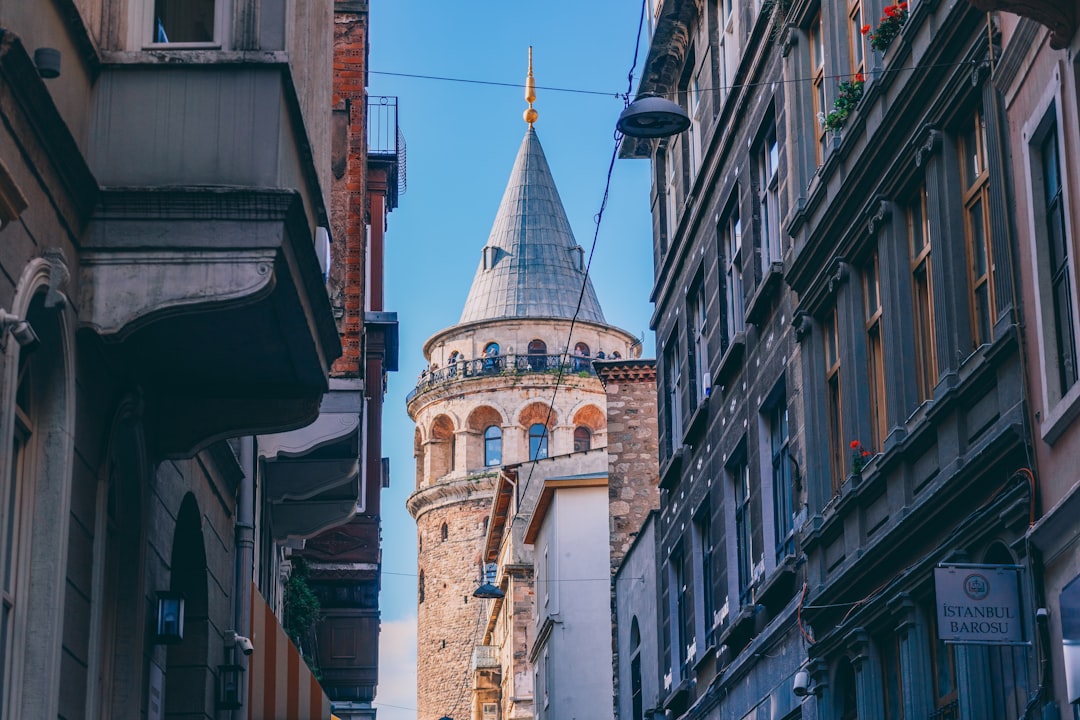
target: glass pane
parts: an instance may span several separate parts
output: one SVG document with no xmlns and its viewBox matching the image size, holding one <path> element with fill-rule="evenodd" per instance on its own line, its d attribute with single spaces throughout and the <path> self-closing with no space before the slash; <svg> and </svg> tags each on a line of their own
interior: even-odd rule
<svg viewBox="0 0 1080 720">
<path fill-rule="evenodd" d="M 983 202 L 981 197 L 969 207 L 969 218 L 971 233 L 972 266 L 975 278 L 979 278 L 986 274 L 987 268 L 987 263 L 983 217 Z"/>
<path fill-rule="evenodd" d="M 921 191 L 908 209 L 908 223 L 912 257 L 917 257 L 927 245 L 928 239 L 924 231 L 925 225 L 923 202 L 923 197 Z"/>
<path fill-rule="evenodd" d="M 213 42 L 214 35 L 215 0 L 156 0 L 153 33 L 153 42 L 166 43 L 193 42 Z"/>
<path fill-rule="evenodd" d="M 978 152 L 976 127 L 974 123 L 962 134 L 960 151 L 963 175 L 963 179 L 966 187 L 970 187 L 978 177 L 981 165 Z"/>
</svg>

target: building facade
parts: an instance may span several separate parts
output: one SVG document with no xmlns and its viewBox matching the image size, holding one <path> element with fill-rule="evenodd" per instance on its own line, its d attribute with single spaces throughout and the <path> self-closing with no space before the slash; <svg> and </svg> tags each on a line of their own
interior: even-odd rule
<svg viewBox="0 0 1080 720">
<path fill-rule="evenodd" d="M 0 205 L 2 341 L 0 345 L 0 462 L 5 466 L 0 531 L 4 571 L 0 647 L 0 715 L 7 717 L 121 718 L 330 717 L 330 698 L 303 662 L 284 607 L 290 548 L 378 503 L 364 488 L 362 468 L 379 436 L 361 423 L 365 365 L 349 377 L 328 378 L 342 345 L 326 284 L 334 246 L 330 235 L 332 7 L 231 0 L 144 3 L 91 0 L 75 3 L 0 2 Z M 392 318 L 377 316 L 365 353 L 392 357 Z"/>
<path fill-rule="evenodd" d="M 592 368 L 591 358 L 602 354 L 630 359 L 641 352 L 634 336 L 607 323 L 585 271 L 585 252 L 575 241 L 533 124 L 536 112 L 530 109 L 527 128 L 459 323 L 432 336 L 423 347 L 429 366 L 407 400 L 409 415 L 415 421 L 416 488 L 407 505 L 418 526 L 418 710 L 422 718 L 461 717 L 471 715 L 474 648 L 482 643 L 486 603 L 473 598 L 482 570 L 481 557 L 500 470 L 505 465 L 602 448 L 608 443 L 604 388 Z"/>
<path fill-rule="evenodd" d="M 640 91 L 676 98 L 692 120 L 687 133 L 657 142 L 624 140 L 623 156 L 652 158 L 653 192 L 661 418 L 661 509 L 656 528 L 660 639 L 660 709 L 675 717 L 841 718 L 1016 718 L 1043 711 L 1050 699 L 1040 682 L 1039 567 L 1025 538 L 1038 510 L 1024 381 L 1010 155 L 998 54 L 1014 23 L 961 2 L 655 3 L 651 45 Z M 1010 636 L 961 636 L 942 605 L 951 572 L 1009 588 Z M 1028 71 L 1035 34 L 1013 47 L 1015 67 Z"/>
<path fill-rule="evenodd" d="M 1031 3 L 1026 6 L 992 2 L 975 4 L 994 13 L 1001 27 L 1001 53 L 991 74 L 1008 124 L 1008 144 L 1012 161 L 1009 192 L 1015 211 L 1015 231 L 1019 272 L 1019 297 L 1023 307 L 1025 363 L 1031 432 L 1038 493 L 1037 520 L 1027 534 L 1033 553 L 1033 572 L 1037 573 L 1036 602 L 1047 609 L 1035 639 L 1039 657 L 1051 667 L 1040 687 L 1040 700 L 1056 703 L 1054 717 L 1075 718 L 1080 710 L 1080 657 L 1075 655 L 1076 619 L 1080 610 L 1080 567 L 1075 550 L 1080 491 L 1074 471 L 1080 437 L 1075 428 L 1077 332 L 1076 248 L 1080 232 L 1080 189 L 1076 180 L 1080 147 L 1078 93 L 1080 78 L 1076 58 L 1080 45 L 1080 3 Z"/>
</svg>

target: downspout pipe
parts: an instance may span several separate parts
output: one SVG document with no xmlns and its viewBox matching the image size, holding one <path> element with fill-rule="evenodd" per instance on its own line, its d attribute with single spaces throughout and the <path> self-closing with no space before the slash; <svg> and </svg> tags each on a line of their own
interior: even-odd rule
<svg viewBox="0 0 1080 720">
<path fill-rule="evenodd" d="M 251 592 L 254 569 L 254 495 L 256 462 L 254 437 L 250 436 L 240 438 L 240 463 L 243 475 L 237 493 L 235 532 L 235 547 L 234 622 L 235 632 L 246 637 L 252 637 L 251 604 Z M 246 673 L 247 669 L 247 657 L 233 648 L 232 652 L 236 662 L 243 665 Z"/>
</svg>

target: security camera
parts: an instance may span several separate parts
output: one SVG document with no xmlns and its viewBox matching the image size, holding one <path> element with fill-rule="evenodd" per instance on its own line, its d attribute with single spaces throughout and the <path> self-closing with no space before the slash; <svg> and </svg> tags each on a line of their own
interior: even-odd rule
<svg viewBox="0 0 1080 720">
<path fill-rule="evenodd" d="M 796 696 L 801 697 L 805 697 L 809 692 L 808 686 L 809 684 L 809 673 L 805 670 L 800 670 L 794 675 L 793 691 Z"/>
<path fill-rule="evenodd" d="M 254 648 L 252 641 L 248 637 L 236 635 L 235 641 L 238 648 L 242 651 L 244 655 L 248 656 L 252 655 Z"/>
<path fill-rule="evenodd" d="M 242 636 L 235 632 L 231 632 L 226 635 L 226 647 L 233 645 L 242 651 L 244 655 L 249 656 L 254 652 L 254 646 L 252 642 L 248 637 Z"/>
</svg>

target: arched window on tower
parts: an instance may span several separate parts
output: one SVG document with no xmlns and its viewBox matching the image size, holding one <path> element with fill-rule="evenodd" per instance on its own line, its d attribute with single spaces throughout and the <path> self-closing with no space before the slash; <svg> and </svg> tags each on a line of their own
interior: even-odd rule
<svg viewBox="0 0 1080 720">
<path fill-rule="evenodd" d="M 497 425 L 492 425 L 484 430 L 484 450 L 485 466 L 495 466 L 501 464 L 501 449 L 502 431 Z"/>
<path fill-rule="evenodd" d="M 548 457 L 548 441 L 547 428 L 542 423 L 536 423 L 529 427 L 529 456 L 530 460 L 536 460 Z"/>
<path fill-rule="evenodd" d="M 590 348 L 585 342 L 579 342 L 575 345 L 574 352 L 575 357 L 574 362 L 574 371 L 577 372 L 588 370 L 590 361 L 588 359 L 590 355 Z"/>
<path fill-rule="evenodd" d="M 442 542 L 448 540 L 448 526 L 446 522 L 444 522 L 441 527 L 440 533 Z"/>
<path fill-rule="evenodd" d="M 536 372 L 542 371 L 546 368 L 546 364 L 547 347 L 545 342 L 539 339 L 533 339 L 528 345 L 529 364 L 531 369 Z"/>
<path fill-rule="evenodd" d="M 574 452 L 585 452 L 591 450 L 591 439 L 592 435 L 590 430 L 586 427 L 582 426 L 577 426 L 574 431 Z"/>
<path fill-rule="evenodd" d="M 423 604 L 425 597 L 425 577 L 424 572 L 422 569 L 419 574 L 418 581 L 418 604 Z"/>
</svg>

